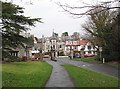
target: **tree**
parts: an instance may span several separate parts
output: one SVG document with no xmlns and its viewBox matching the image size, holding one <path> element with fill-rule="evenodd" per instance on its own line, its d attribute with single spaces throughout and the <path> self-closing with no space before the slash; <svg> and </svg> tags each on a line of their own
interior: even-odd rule
<svg viewBox="0 0 120 89">
<path fill-rule="evenodd" d="M 103 57 L 104 57 L 110 60 L 111 59 L 115 59 L 113 60 L 117 59 L 118 61 L 119 56 L 119 52 L 118 50 L 119 46 L 118 46 L 120 43 L 120 39 L 118 37 L 119 31 L 117 27 L 119 26 L 118 23 L 117 18 L 118 20 L 118 14 L 120 14 L 116 11 L 104 11 L 97 13 L 95 12 L 101 11 L 102 7 L 100 8 L 94 9 L 94 11 L 91 11 L 91 13 L 89 17 L 89 21 L 85 22 L 87 23 L 83 25 L 83 28 L 87 31 L 92 35 L 93 35 L 96 40 L 98 45 L 103 47 Z"/>
<path fill-rule="evenodd" d="M 77 7 L 68 5 L 68 4 L 63 5 L 60 3 L 57 4 L 62 7 L 64 11 L 68 12 L 71 15 L 79 18 L 84 15 L 87 15 L 89 17 L 89 21 L 85 22 L 87 23 L 83 25 L 84 30 L 85 30 L 92 35 L 94 39 L 96 39 L 97 42 L 99 46 L 103 46 L 103 53 L 105 54 L 104 57 L 106 57 L 108 59 L 119 59 L 120 57 L 119 53 L 120 45 L 119 47 L 120 43 L 120 32 L 119 34 L 120 28 L 119 29 L 120 25 L 120 9 L 119 2 L 120 4 L 119 0 L 111 0 L 113 1 L 101 2 L 96 5 L 97 4 L 93 5 L 87 4 L 84 6 Z M 79 12 L 79 10 L 85 9 L 86 7 L 87 9 L 87 10 L 83 12 Z M 78 14 L 76 11 L 78 10 Z"/>
<path fill-rule="evenodd" d="M 58 38 L 58 33 L 54 33 L 56 38 L 57 36 Z"/>
<path fill-rule="evenodd" d="M 2 28 L 2 48 L 3 58 L 7 56 L 8 58 L 9 54 L 10 56 L 9 51 L 11 51 L 15 49 L 20 46 L 25 47 L 25 45 L 23 45 L 28 43 L 26 42 L 28 42 L 30 38 L 29 39 L 20 35 L 20 32 L 26 31 L 30 29 L 27 27 L 31 26 L 35 26 L 35 22 L 42 22 L 40 20 L 42 19 L 40 18 L 35 18 L 31 19 L 30 17 L 27 17 L 23 15 L 24 12 L 22 7 L 20 7 L 17 5 L 11 3 L 3 2 L 2 3 L 2 17 L 0 17 L 2 20 L 2 24 L 1 22 Z"/>
<path fill-rule="evenodd" d="M 112 1 L 98 2 L 97 6 L 96 4 L 91 4 L 93 5 L 86 3 L 83 2 L 84 6 L 71 6 L 67 4 L 62 4 L 59 2 L 56 4 L 58 5 L 66 12 L 73 16 L 75 16 L 79 18 L 83 15 L 90 15 L 92 10 L 93 12 L 95 8 L 96 9 L 99 9 L 100 7 L 104 8 L 102 9 L 97 12 L 93 13 L 94 14 L 104 11 L 115 9 L 120 9 L 119 3 L 120 4 L 119 0 L 112 0 Z M 76 10 L 79 10 L 77 11 L 81 10 L 82 11 L 83 9 L 84 12 L 78 12 L 77 14 Z M 112 5 L 115 4 L 117 5 Z M 109 4 L 109 8 L 108 6 Z M 88 10 L 85 10 L 86 9 Z"/>
<path fill-rule="evenodd" d="M 64 32 L 63 34 L 62 32 L 62 36 L 68 36 L 68 32 Z"/>
<path fill-rule="evenodd" d="M 75 38 L 73 39 L 78 40 L 80 37 L 80 33 L 76 32 L 74 32 L 72 36 L 72 38 Z"/>
</svg>

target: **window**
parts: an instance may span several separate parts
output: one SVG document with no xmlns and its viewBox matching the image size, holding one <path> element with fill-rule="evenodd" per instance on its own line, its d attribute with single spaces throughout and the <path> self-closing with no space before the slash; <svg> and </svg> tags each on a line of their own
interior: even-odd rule
<svg viewBox="0 0 120 89">
<path fill-rule="evenodd" d="M 69 51 L 70 50 L 67 46 L 66 50 Z"/>
<path fill-rule="evenodd" d="M 74 49 L 77 49 L 77 46 L 74 46 Z"/>
<path fill-rule="evenodd" d="M 60 47 L 61 49 L 61 44 Z"/>
<path fill-rule="evenodd" d="M 91 49 L 91 46 L 89 44 L 88 49 Z"/>
<path fill-rule="evenodd" d="M 49 50 L 49 46 L 48 44 L 48 48 Z"/>
<path fill-rule="evenodd" d="M 53 45 L 55 45 L 55 41 L 53 39 Z"/>
<path fill-rule="evenodd" d="M 89 54 L 91 54 L 91 51 L 88 51 Z"/>
<path fill-rule="evenodd" d="M 86 53 L 85 51 L 84 54 Z"/>
<path fill-rule="evenodd" d="M 34 49 L 37 50 L 37 48 Z"/>
<path fill-rule="evenodd" d="M 55 49 L 55 45 L 53 45 L 53 49 Z"/>
</svg>

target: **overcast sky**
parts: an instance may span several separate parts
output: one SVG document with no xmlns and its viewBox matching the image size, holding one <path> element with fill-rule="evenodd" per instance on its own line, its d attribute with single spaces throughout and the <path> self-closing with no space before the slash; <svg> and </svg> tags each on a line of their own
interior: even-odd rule
<svg viewBox="0 0 120 89">
<path fill-rule="evenodd" d="M 60 37 L 63 32 L 67 32 L 71 35 L 74 32 L 80 32 L 78 33 L 83 34 L 83 30 L 81 26 L 81 24 L 84 24 L 85 22 L 85 17 L 80 18 L 78 19 L 74 19 L 72 16 L 65 12 L 62 11 L 64 10 L 55 3 L 57 2 L 61 2 L 63 4 L 68 3 L 66 4 L 77 6 L 75 5 L 81 6 L 83 1 L 87 3 L 90 3 L 97 2 L 97 0 L 19 0 L 13 0 L 14 2 L 13 3 L 19 4 L 21 6 L 25 8 L 25 15 L 27 16 L 38 18 L 42 18 L 41 21 L 45 23 L 38 23 L 37 22 L 36 27 L 32 27 L 30 31 L 29 32 L 35 36 L 39 38 L 42 37 L 43 34 L 46 38 L 47 35 L 48 37 L 52 35 L 53 30 L 54 28 L 54 32 L 58 33 Z M 34 3 L 32 4 L 30 4 L 30 2 L 31 1 L 31 3 Z"/>
</svg>

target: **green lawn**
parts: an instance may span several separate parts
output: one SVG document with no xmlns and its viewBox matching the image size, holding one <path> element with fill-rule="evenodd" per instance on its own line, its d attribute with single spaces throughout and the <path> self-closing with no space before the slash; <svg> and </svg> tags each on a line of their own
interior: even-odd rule
<svg viewBox="0 0 120 89">
<path fill-rule="evenodd" d="M 34 62 L 16 62 L 6 63 L 2 64 L 2 86 L 5 87 L 43 87 L 48 79 L 49 79 L 49 77 L 51 73 L 52 67 L 48 64 L 46 62 L 42 62 L 36 61 Z"/>
<path fill-rule="evenodd" d="M 98 73 L 94 71 L 84 69 L 68 64 L 66 64 L 62 66 L 64 66 L 64 67 L 68 72 L 70 76 L 73 80 L 74 81 L 76 86 L 79 87 L 117 87 L 118 85 L 118 79 L 114 77 L 109 76 L 101 73 Z"/>
</svg>

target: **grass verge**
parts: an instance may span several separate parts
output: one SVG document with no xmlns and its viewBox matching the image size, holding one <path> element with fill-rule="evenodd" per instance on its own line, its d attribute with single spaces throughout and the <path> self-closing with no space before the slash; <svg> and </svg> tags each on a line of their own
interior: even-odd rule
<svg viewBox="0 0 120 89">
<path fill-rule="evenodd" d="M 93 56 L 95 57 L 89 57 L 77 58 L 72 59 L 75 60 L 80 60 L 85 62 L 98 63 L 100 62 L 94 59 L 97 57 Z"/>
<path fill-rule="evenodd" d="M 112 62 L 107 62 L 107 64 L 115 67 L 120 67 L 120 63 L 115 61 L 110 61 Z"/>
<path fill-rule="evenodd" d="M 114 77 L 107 75 L 101 74 L 103 73 L 98 73 L 94 71 L 89 70 L 77 67 L 69 64 L 66 64 L 62 66 L 68 71 L 68 72 L 70 76 L 73 80 L 74 81 L 76 86 L 79 87 L 117 87 L 118 85 L 118 79 Z"/>
<path fill-rule="evenodd" d="M 48 64 L 45 62 L 14 62 L 10 63 L 6 63 L 2 64 L 2 86 L 5 87 L 44 87 L 45 84 L 49 77 L 51 73 L 52 67 Z"/>
<path fill-rule="evenodd" d="M 71 60 L 80 60 L 85 62 L 94 63 L 102 63 L 102 61 L 98 61 L 96 60 L 96 56 L 92 56 L 94 57 L 90 57 L 78 58 L 74 58 Z M 109 62 L 105 62 L 105 63 L 114 67 L 120 67 L 120 63 L 115 61 L 111 61 Z"/>
</svg>

